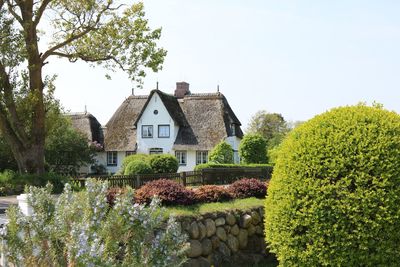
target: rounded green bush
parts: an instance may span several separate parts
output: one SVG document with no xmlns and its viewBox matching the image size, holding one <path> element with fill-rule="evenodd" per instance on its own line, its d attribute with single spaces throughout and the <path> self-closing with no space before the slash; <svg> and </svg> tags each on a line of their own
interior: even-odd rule
<svg viewBox="0 0 400 267">
<path fill-rule="evenodd" d="M 133 161 L 143 161 L 147 163 L 150 163 L 150 158 L 151 160 L 152 155 L 144 154 L 132 154 L 134 155 L 130 155 L 124 158 L 119 171 L 118 173 L 123 174 L 125 173 L 125 170 L 128 164 Z"/>
<path fill-rule="evenodd" d="M 169 154 L 159 154 L 161 155 L 156 155 L 151 158 L 150 161 L 150 165 L 154 172 L 157 173 L 176 173 L 179 167 L 178 159 L 174 156 Z"/>
<path fill-rule="evenodd" d="M 234 154 L 233 149 L 231 145 L 224 141 L 223 141 L 218 144 L 210 151 L 209 158 L 209 162 L 221 164 L 233 164 L 234 162 Z"/>
<path fill-rule="evenodd" d="M 268 159 L 267 158 L 267 140 L 258 134 L 249 134 L 244 136 L 240 143 L 239 149 L 239 153 L 241 158 L 244 163 L 249 164 L 258 164 L 267 163 Z"/>
<path fill-rule="evenodd" d="M 278 156 L 267 194 L 265 224 L 266 239 L 272 252 L 276 254 L 281 266 L 400 266 L 400 193 L 400 115 L 387 111 L 378 106 L 370 107 L 363 105 L 337 108 L 317 116 L 294 130 L 283 143 Z"/>
<path fill-rule="evenodd" d="M 125 169 L 124 175 L 144 174 L 149 174 L 153 173 L 153 171 L 149 163 L 146 163 L 148 162 L 138 160 L 134 160 L 134 161 L 129 162 Z"/>
</svg>

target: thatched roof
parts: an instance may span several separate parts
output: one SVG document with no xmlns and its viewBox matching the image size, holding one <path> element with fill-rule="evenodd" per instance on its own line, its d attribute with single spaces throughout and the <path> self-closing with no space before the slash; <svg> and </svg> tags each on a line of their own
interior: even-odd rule
<svg viewBox="0 0 400 267">
<path fill-rule="evenodd" d="M 136 130 L 135 123 L 139 116 L 149 96 L 130 96 L 124 101 L 111 118 L 106 125 L 105 134 L 105 150 L 110 151 L 136 151 Z"/>
<path fill-rule="evenodd" d="M 92 114 L 88 113 L 84 112 L 86 113 L 69 113 L 65 115 L 70 118 L 72 123 L 73 127 L 80 132 L 85 135 L 90 142 L 96 142 L 100 144 L 104 144 L 104 137 L 101 125 L 98 121 Z"/>
<path fill-rule="evenodd" d="M 211 94 L 189 94 L 178 100 L 176 97 L 154 89 L 149 96 L 131 96 L 125 100 L 115 113 L 106 126 L 105 139 L 105 149 L 108 151 L 125 151 L 136 150 L 136 126 L 149 101 L 154 93 L 158 93 L 169 113 L 176 123 L 180 126 L 177 137 L 174 143 L 174 149 L 179 150 L 210 150 L 218 143 L 225 138 L 233 135 L 232 126 L 234 126 L 236 135 L 241 138 L 243 135 L 240 122 L 232 110 L 223 94 L 219 93 Z"/>
<path fill-rule="evenodd" d="M 235 127 L 236 136 L 242 137 L 243 133 L 240 127 L 241 124 L 229 105 L 224 95 L 220 93 L 213 94 L 193 94 L 185 96 L 180 102 L 180 105 L 184 113 L 190 127 L 180 127 L 174 146 L 174 149 L 179 150 L 186 150 L 190 149 L 195 150 L 210 150 L 219 142 L 229 136 L 233 136 L 232 125 Z"/>
</svg>

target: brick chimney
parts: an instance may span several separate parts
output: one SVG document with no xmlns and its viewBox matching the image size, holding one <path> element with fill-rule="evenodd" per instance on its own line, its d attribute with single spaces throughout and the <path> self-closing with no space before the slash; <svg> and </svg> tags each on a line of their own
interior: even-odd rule
<svg viewBox="0 0 400 267">
<path fill-rule="evenodd" d="M 189 83 L 185 82 L 178 82 L 176 83 L 176 87 L 175 94 L 174 92 L 175 97 L 179 98 L 183 98 L 185 95 L 190 94 L 189 87 Z"/>
</svg>

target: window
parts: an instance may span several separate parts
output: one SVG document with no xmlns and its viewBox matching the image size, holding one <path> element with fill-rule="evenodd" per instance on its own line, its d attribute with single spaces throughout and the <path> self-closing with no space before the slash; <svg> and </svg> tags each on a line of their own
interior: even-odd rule
<svg viewBox="0 0 400 267">
<path fill-rule="evenodd" d="M 152 155 L 157 154 L 161 154 L 163 153 L 163 149 L 161 148 L 150 148 L 149 150 L 149 154 Z"/>
<path fill-rule="evenodd" d="M 207 163 L 208 161 L 208 151 L 197 151 L 196 154 L 196 165 L 203 164 L 203 163 Z"/>
<path fill-rule="evenodd" d="M 169 138 L 170 136 L 170 126 L 168 125 L 158 125 L 158 137 L 161 138 Z"/>
<path fill-rule="evenodd" d="M 126 156 L 128 156 L 136 154 L 136 152 L 134 151 L 126 151 Z"/>
<path fill-rule="evenodd" d="M 117 152 L 115 151 L 108 151 L 107 154 L 107 166 L 117 166 Z"/>
<path fill-rule="evenodd" d="M 182 166 L 186 166 L 187 160 L 187 155 L 186 151 L 177 151 L 176 150 L 175 155 L 178 160 L 179 165 Z"/>
<path fill-rule="evenodd" d="M 153 138 L 153 126 L 151 125 L 142 125 L 142 138 Z"/>
</svg>

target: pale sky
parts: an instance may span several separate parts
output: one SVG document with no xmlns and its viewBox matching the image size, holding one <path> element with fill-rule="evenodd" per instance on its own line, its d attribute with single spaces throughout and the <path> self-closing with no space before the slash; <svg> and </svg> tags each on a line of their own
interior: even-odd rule
<svg viewBox="0 0 400 267">
<path fill-rule="evenodd" d="M 313 0 L 240 1 L 228 0 L 149 0 L 144 2 L 150 26 L 163 28 L 160 45 L 169 51 L 162 69 L 159 73 L 148 73 L 143 90 L 136 90 L 134 94 L 147 94 L 159 83 L 159 88 L 168 93 L 173 93 L 177 80 L 189 82 L 192 93 L 216 92 L 218 85 L 245 128 L 251 117 L 259 110 L 280 113 L 289 121 L 306 120 L 333 107 L 356 104 L 361 101 L 382 103 L 386 108 L 400 112 L 400 1 L 337 0 L 333 1 Z M 124 99 L 130 95 L 133 85 L 123 73 L 116 73 L 111 81 L 105 78 L 105 71 L 100 68 L 92 68 L 83 63 L 71 64 L 64 60 L 52 60 L 45 70 L 58 74 L 56 95 L 67 109 L 76 112 L 83 111 L 85 106 L 103 125 L 107 122 Z"/>
</svg>

